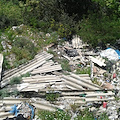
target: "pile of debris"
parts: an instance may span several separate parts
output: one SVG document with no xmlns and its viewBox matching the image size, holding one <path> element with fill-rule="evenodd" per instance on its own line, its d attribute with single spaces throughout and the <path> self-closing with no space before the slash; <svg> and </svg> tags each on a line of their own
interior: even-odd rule
<svg viewBox="0 0 120 120">
<path fill-rule="evenodd" d="M 71 104 L 78 104 L 82 106 L 84 105 L 92 104 L 97 102 L 101 102 L 101 103 L 109 114 L 109 104 L 105 106 L 104 103 L 108 101 L 114 101 L 116 93 L 112 90 L 120 89 L 119 83 L 120 84 L 119 74 L 120 70 L 119 58 L 113 62 L 111 62 L 107 59 L 103 59 L 103 52 L 101 56 L 99 51 L 96 53 L 92 50 L 88 52 L 88 44 L 83 44 L 79 37 L 75 37 L 70 45 L 70 42 L 65 42 L 64 46 L 59 45 L 52 50 L 57 53 L 57 58 L 62 59 L 66 59 L 69 63 L 70 68 L 71 66 L 71 72 L 65 71 L 62 68 L 60 63 L 53 59 L 53 54 L 48 53 L 44 51 L 36 55 L 34 59 L 25 64 L 13 69 L 6 71 L 2 74 L 1 88 L 6 87 L 7 91 L 11 92 L 15 90 L 19 91 L 20 93 L 24 93 L 27 98 L 7 98 L 1 99 L 0 104 L 1 109 L 0 118 L 3 119 L 7 117 L 14 117 L 13 115 L 17 116 L 21 113 L 25 119 L 29 117 L 33 118 L 35 112 L 35 108 L 38 109 L 54 111 L 57 109 L 65 110 L 69 108 Z M 12 77 L 18 77 L 28 72 L 30 73 L 30 77 L 22 77 L 21 83 L 16 85 L 10 86 L 9 83 Z M 51 93 L 51 90 L 54 94 L 58 93 L 59 95 L 56 102 L 51 103 L 42 98 L 46 93 Z M 76 74 L 76 69 L 83 69 L 89 67 L 91 71 L 90 76 L 88 73 Z M 3 58 L 1 54 L 1 67 L 2 65 Z M 11 105 L 15 105 L 14 106 L 11 111 Z M 49 50 L 49 47 L 46 48 Z M 2 71 L 2 66 L 1 70 Z M 108 105 L 108 110 L 107 108 Z"/>
</svg>

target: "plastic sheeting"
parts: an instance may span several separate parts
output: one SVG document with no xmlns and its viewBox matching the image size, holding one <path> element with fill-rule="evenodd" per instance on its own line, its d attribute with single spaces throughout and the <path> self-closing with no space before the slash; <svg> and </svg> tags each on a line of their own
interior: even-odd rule
<svg viewBox="0 0 120 120">
<path fill-rule="evenodd" d="M 27 102 L 25 105 L 24 103 L 20 103 L 19 105 L 20 105 L 20 108 L 17 105 L 11 106 L 11 108 L 12 110 L 9 111 L 10 113 L 15 114 L 16 118 L 19 114 L 23 114 L 24 117 L 24 112 L 26 114 L 29 115 L 29 114 L 27 114 L 27 112 L 30 113 L 31 116 L 30 116 L 31 120 L 33 119 L 34 116 L 34 108 L 30 105 Z M 27 109 L 27 107 L 31 109 L 31 111 L 29 109 Z M 26 111 L 26 110 L 28 110 Z M 26 106 L 27 106 L 27 107 Z M 26 107 L 26 108 L 25 107 Z M 21 109 L 22 109 L 22 110 Z M 22 112 L 22 113 L 21 113 Z M 25 115 L 26 116 L 26 115 Z"/>
<path fill-rule="evenodd" d="M 120 59 L 120 51 L 119 50 L 115 50 L 111 48 L 106 48 L 108 49 L 104 50 L 99 54 L 103 57 L 105 57 L 109 59 L 109 60 L 113 60 L 116 61 Z"/>
</svg>

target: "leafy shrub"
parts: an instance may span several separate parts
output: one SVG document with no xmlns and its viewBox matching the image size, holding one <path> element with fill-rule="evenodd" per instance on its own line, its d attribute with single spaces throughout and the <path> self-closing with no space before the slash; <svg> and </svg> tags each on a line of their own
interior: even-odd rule
<svg viewBox="0 0 120 120">
<path fill-rule="evenodd" d="M 8 97 L 9 97 L 9 91 L 8 93 L 7 89 L 3 89 L 1 90 L 0 91 L 0 96 L 1 98 Z"/>
<path fill-rule="evenodd" d="M 98 120 L 109 120 L 108 115 L 107 116 L 106 112 L 104 112 L 100 114 L 98 118 Z"/>
<path fill-rule="evenodd" d="M 10 28 L 8 28 L 4 30 L 4 33 L 8 40 L 12 42 L 13 42 L 13 41 L 15 37 L 15 33 L 12 29 L 11 31 Z"/>
<path fill-rule="evenodd" d="M 71 72 L 70 66 L 68 61 L 64 59 L 63 59 L 58 62 L 61 64 L 62 70 L 66 71 Z"/>
<path fill-rule="evenodd" d="M 57 32 L 52 32 L 50 35 L 50 37 L 46 38 L 45 43 L 47 45 L 52 44 L 50 43 L 54 43 L 57 44 L 58 40 L 57 42 L 58 38 L 58 36 Z"/>
<path fill-rule="evenodd" d="M 18 67 L 18 66 L 27 62 L 27 59 L 22 59 L 18 61 L 16 60 L 15 62 L 14 60 L 13 67 Z"/>
<path fill-rule="evenodd" d="M 23 23 L 23 20 L 21 16 L 21 8 L 17 5 L 15 4 L 11 1 L 5 0 L 1 0 L 0 3 L 0 7 L 1 5 L 0 10 L 0 27 L 1 29 L 6 28 L 10 26 L 17 25 L 21 23 L 22 21 Z"/>
<path fill-rule="evenodd" d="M 32 58 L 34 58 L 34 57 L 37 52 L 37 51 L 33 43 L 29 40 L 23 37 L 19 37 L 18 39 L 17 37 L 13 43 L 12 42 L 13 46 L 12 51 L 16 56 L 17 60 L 27 59 L 28 60 Z"/>
<path fill-rule="evenodd" d="M 30 77 L 30 73 L 28 72 L 25 74 L 21 75 L 21 77 Z"/>
<path fill-rule="evenodd" d="M 38 111 L 38 117 L 43 120 L 70 120 L 70 115 L 67 113 L 63 111 L 58 110 L 54 112 L 46 111 Z"/>
<path fill-rule="evenodd" d="M 57 53 L 50 49 L 47 51 L 47 52 L 54 55 L 54 58 L 57 54 Z"/>
<path fill-rule="evenodd" d="M 54 91 L 53 91 L 49 93 L 46 93 L 45 97 L 47 98 L 45 99 L 51 102 L 56 101 L 59 96 L 59 93 L 54 93 Z"/>
<path fill-rule="evenodd" d="M 10 81 L 10 85 L 19 84 L 21 83 L 22 77 L 29 77 L 30 75 L 29 71 L 28 73 L 24 74 L 19 77 L 13 77 Z"/>
<path fill-rule="evenodd" d="M 0 90 L 0 98 L 8 97 L 13 96 L 17 96 L 19 93 L 19 91 L 15 90 L 11 92 L 10 93 L 7 89 L 3 88 L 4 89 Z"/>
<path fill-rule="evenodd" d="M 90 113 L 89 108 L 85 108 L 84 110 L 80 111 L 79 112 L 79 113 L 75 119 L 73 120 L 94 120 L 95 118 L 93 112 L 91 112 Z"/>
<path fill-rule="evenodd" d="M 60 15 L 60 17 L 59 21 L 57 21 L 54 19 L 53 18 L 50 22 L 50 27 L 53 31 L 57 31 L 58 34 L 60 38 L 65 38 L 63 37 L 68 38 L 73 35 L 76 34 L 79 28 L 78 29 L 79 25 L 78 26 L 76 21 L 74 21 L 74 17 L 67 16 L 69 15 L 66 13 L 64 13 Z"/>
<path fill-rule="evenodd" d="M 94 47 L 98 46 L 105 47 L 105 44 L 108 43 L 112 44 L 112 46 L 115 42 L 117 38 L 118 40 L 120 37 L 120 33 L 119 35 L 120 29 L 120 24 L 119 20 L 115 20 L 108 17 L 103 16 L 105 17 L 98 16 L 95 14 L 88 16 L 88 19 L 84 18 L 80 25 L 81 28 L 79 32 L 77 33 L 80 35 L 84 42 L 88 42 L 90 44 Z"/>
<path fill-rule="evenodd" d="M 6 58 L 4 54 L 3 66 L 3 70 L 10 69 L 11 67 L 8 60 Z"/>
<path fill-rule="evenodd" d="M 21 77 L 13 77 L 10 81 L 10 85 L 16 84 L 20 84 L 21 80 Z"/>
</svg>

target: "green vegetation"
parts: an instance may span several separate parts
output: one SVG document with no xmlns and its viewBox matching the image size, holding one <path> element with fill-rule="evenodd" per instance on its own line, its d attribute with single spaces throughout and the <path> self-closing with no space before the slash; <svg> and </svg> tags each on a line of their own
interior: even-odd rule
<svg viewBox="0 0 120 120">
<path fill-rule="evenodd" d="M 100 115 L 98 118 L 98 120 L 109 120 L 108 115 L 104 112 L 101 114 Z"/>
<path fill-rule="evenodd" d="M 67 113 L 63 111 L 58 110 L 58 111 L 53 112 L 47 111 L 39 111 L 38 114 L 38 118 L 40 118 L 42 120 L 70 120 L 70 114 Z"/>
<path fill-rule="evenodd" d="M 21 83 L 22 77 L 29 77 L 30 75 L 30 73 L 25 73 L 27 74 L 24 74 L 19 77 L 13 77 L 10 81 L 10 85 L 19 84 Z"/>
<path fill-rule="evenodd" d="M 102 83 L 101 83 L 96 79 L 98 78 L 93 78 L 92 81 L 93 83 L 99 85 L 100 87 Z"/>
<path fill-rule="evenodd" d="M 10 26 L 17 25 L 21 24 L 23 21 L 23 19 L 21 15 L 21 9 L 18 4 L 16 4 L 11 0 L 10 1 L 6 0 L 0 0 L 0 7 L 1 5 L 0 10 L 0 29 L 2 29 L 6 28 Z"/>
<path fill-rule="evenodd" d="M 11 54 L 15 54 L 15 59 L 11 65 L 7 59 L 4 63 L 4 69 L 7 69 L 16 67 L 30 59 L 34 58 L 35 54 L 46 46 L 52 43 L 59 44 L 63 39 L 63 38 L 67 39 L 71 39 L 72 35 L 79 35 L 83 41 L 88 43 L 94 47 L 100 46 L 101 47 L 106 47 L 106 44 L 109 43 L 113 45 L 115 44 L 116 40 L 120 38 L 120 7 L 119 0 L 103 0 L 105 1 L 97 0 L 91 0 L 85 1 L 81 0 L 77 1 L 73 0 L 70 2 L 66 0 L 9 0 L 11 1 L 5 0 L 0 0 L 0 35 L 2 36 L 0 39 L 0 51 L 4 53 L 6 57 Z M 6 50 L 8 52 L 5 52 L 1 42 L 5 40 L 6 44 L 13 46 L 9 50 L 7 45 Z M 46 33 L 50 33 L 50 36 L 46 36 Z M 65 67 L 65 69 L 71 70 L 69 68 Z M 57 40 L 61 37 L 61 41 Z"/>
<path fill-rule="evenodd" d="M 115 100 L 118 101 L 120 100 L 120 97 L 119 96 L 115 96 Z"/>
<path fill-rule="evenodd" d="M 0 0 L 0 52 L 4 54 L 4 59 L 3 68 L 4 70 L 12 68 L 17 67 L 22 64 L 27 62 L 29 60 L 33 59 L 37 52 L 41 50 L 46 46 L 52 43 L 56 44 L 60 44 L 65 40 L 71 40 L 72 36 L 76 34 L 80 36 L 83 41 L 91 45 L 91 47 L 95 47 L 100 46 L 101 48 L 105 48 L 107 43 L 109 43 L 114 46 L 117 39 L 120 39 L 120 0 L 77 0 L 79 1 L 73 0 L 15 0 Z M 60 111 L 55 112 L 39 111 L 39 117 L 43 120 L 54 120 L 52 119 L 61 120 L 70 120 L 71 116 L 67 113 Z M 93 120 L 94 118 L 93 114 L 87 110 L 83 111 L 80 111 L 80 113 L 76 119 L 79 120 Z M 64 60 L 55 59 L 62 65 L 62 70 L 70 72 L 71 70 L 68 60 Z M 46 95 L 46 100 L 52 101 L 56 101 L 59 96 L 57 93 L 50 93 Z M 77 68 L 76 74 L 90 74 L 90 68 Z M 10 85 L 17 84 L 21 82 L 21 76 L 19 77 L 11 78 Z M 5 89 L 0 90 L 0 96 L 5 97 L 3 96 L 8 96 L 11 94 Z M 103 113 L 97 120 L 108 120 L 108 117 Z M 111 62 L 106 67 L 109 72 L 111 68 Z M 47 51 L 57 57 L 56 53 L 51 50 Z M 93 78 L 93 83 L 98 84 L 97 78 Z M 72 106 L 74 111 L 76 110 L 76 106 Z M 16 92 L 12 94 L 18 94 L 16 90 Z M 47 36 L 46 33 L 51 34 Z M 28 74 L 24 76 L 30 76 Z M 61 38 L 61 40 L 58 39 Z"/>
<path fill-rule="evenodd" d="M 46 100 L 52 102 L 57 101 L 57 98 L 61 95 L 58 93 L 53 92 L 55 91 L 50 91 L 50 92 L 45 94 L 45 96 Z"/>
<path fill-rule="evenodd" d="M 16 84 L 20 84 L 21 80 L 21 77 L 15 77 L 10 80 L 10 85 Z"/>
<path fill-rule="evenodd" d="M 58 34 L 55 32 L 50 33 L 50 36 L 48 36 L 44 33 L 40 33 L 36 30 L 31 28 L 32 27 L 28 27 L 25 25 L 19 25 L 21 26 L 16 26 L 13 31 L 13 28 L 9 29 L 6 29 L 4 33 L 2 34 L 6 37 L 0 41 L 5 41 L 6 47 L 7 52 L 3 52 L 5 60 L 4 65 L 3 63 L 3 68 L 6 69 L 17 67 L 22 64 L 27 62 L 29 60 L 33 59 L 35 55 L 36 55 L 38 51 L 42 50 L 44 46 L 46 46 L 52 43 L 56 44 L 58 39 Z M 15 56 L 15 57 L 16 58 L 11 61 L 12 63 L 7 59 L 6 58 L 7 55 L 8 59 L 11 54 Z M 7 47 L 10 46 L 11 46 L 11 48 Z M 11 57 L 13 58 L 12 55 Z"/>
<path fill-rule="evenodd" d="M 24 0 L 26 1 L 20 0 L 10 0 L 12 1 L 5 0 L 1 0 L 0 3 L 1 8 L 0 9 L 0 28 L 3 29 L 10 27 L 10 26 L 24 24 L 30 26 L 35 29 L 37 28 L 40 31 L 46 32 L 51 32 L 56 31 L 59 35 L 61 37 L 68 37 L 74 34 L 78 34 L 82 37 L 84 41 L 90 42 L 91 44 L 95 46 L 100 42 L 106 43 L 107 42 L 113 43 L 116 39 L 120 37 L 119 34 L 119 30 L 120 24 L 119 20 L 120 14 L 120 7 L 119 0 L 103 0 L 105 1 L 97 0 L 92 0 L 84 1 L 80 0 L 76 2 L 77 1 L 73 0 L 70 2 L 66 0 L 60 0 L 58 1 L 54 0 L 48 1 L 50 0 Z"/>
<path fill-rule="evenodd" d="M 57 53 L 50 49 L 47 51 L 47 52 L 54 55 L 54 58 L 57 54 Z"/>
<path fill-rule="evenodd" d="M 0 91 L 0 98 L 8 97 L 12 96 L 16 96 L 19 95 L 19 91 L 15 90 L 11 92 L 10 92 L 5 88 L 1 90 Z"/>
<path fill-rule="evenodd" d="M 90 70 L 91 72 L 90 67 L 86 68 L 77 68 L 76 70 L 76 74 L 89 74 L 90 76 Z"/>
<path fill-rule="evenodd" d="M 63 59 L 58 62 L 61 64 L 62 68 L 62 70 L 66 71 L 71 72 L 70 66 L 68 61 L 64 59 Z"/>
<path fill-rule="evenodd" d="M 40 118 L 42 120 L 71 120 L 71 116 L 72 117 L 70 113 L 69 112 L 65 112 L 60 110 L 58 110 L 54 112 L 46 111 L 41 111 L 43 110 L 39 111 L 38 112 L 38 118 Z M 76 115 L 78 116 L 73 119 L 76 120 L 94 120 L 96 118 L 98 120 L 109 120 L 107 115 L 105 114 L 107 113 L 103 113 L 96 117 L 92 111 L 91 113 L 87 107 L 86 109 L 82 111 L 78 111 L 80 112 Z"/>
<path fill-rule="evenodd" d="M 88 19 L 86 19 L 84 18 L 80 25 L 81 26 L 81 30 L 78 33 L 84 41 L 90 44 L 94 47 L 98 46 L 99 44 L 101 47 L 105 47 L 106 44 L 109 43 L 113 45 L 116 41 L 116 40 L 120 38 L 120 33 L 119 35 L 120 30 L 119 27 L 120 29 L 120 24 L 119 20 L 113 19 L 112 20 L 109 18 L 105 16 L 101 17 L 96 15 L 97 14 L 92 13 L 94 14 L 90 15 Z"/>
<path fill-rule="evenodd" d="M 1 89 L 3 90 L 0 90 L 0 96 L 1 98 L 8 97 L 9 96 L 9 92 L 5 89 Z"/>
<path fill-rule="evenodd" d="M 79 115 L 74 119 L 77 120 L 94 120 L 94 118 L 95 118 L 93 113 L 88 110 L 90 109 L 86 108 L 85 110 L 81 111 L 80 110 L 80 115 Z"/>
<path fill-rule="evenodd" d="M 8 61 L 5 56 L 4 54 L 3 68 L 4 69 L 10 69 L 11 67 Z"/>
</svg>

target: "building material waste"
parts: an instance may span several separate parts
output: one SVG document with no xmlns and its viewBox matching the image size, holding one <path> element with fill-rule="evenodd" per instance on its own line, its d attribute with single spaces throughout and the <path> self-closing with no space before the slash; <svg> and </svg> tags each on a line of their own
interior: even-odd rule
<svg viewBox="0 0 120 120">
<path fill-rule="evenodd" d="M 54 58 L 53 54 L 48 53 L 44 51 L 37 54 L 34 59 L 25 64 L 13 69 L 7 71 L 3 71 L 2 75 L 1 84 L 1 88 L 4 88 L 11 93 L 16 90 L 22 95 L 15 96 L 8 98 L 4 97 L 3 99 L 1 95 L 0 104 L 0 120 L 5 119 L 8 117 L 11 118 L 19 116 L 26 118 L 30 117 L 34 120 L 32 115 L 35 114 L 35 110 L 42 110 L 55 111 L 59 109 L 63 110 L 63 111 L 71 109 L 71 105 L 77 105 L 82 107 L 86 106 L 88 107 L 95 104 L 102 104 L 105 102 L 111 102 L 115 101 L 117 95 L 118 95 L 120 87 L 119 83 L 120 83 L 120 69 L 120 62 L 118 61 L 114 64 L 110 61 L 105 59 L 100 56 L 100 53 L 95 53 L 93 50 L 92 52 L 88 51 L 88 45 L 82 43 L 82 41 L 79 37 L 75 36 L 72 40 L 71 44 L 67 42 L 64 46 L 58 45 L 56 49 L 55 47 L 53 52 L 56 52 L 57 60 Z M 22 77 L 20 84 L 14 85 L 9 85 L 12 78 L 20 76 L 28 72 L 30 73 L 30 77 Z M 53 94 L 51 96 L 58 95 L 54 102 L 47 99 L 46 96 Z M 0 73 L 2 70 L 3 56 L 1 54 L 0 59 Z M 64 66 L 65 67 L 69 67 L 69 70 L 65 70 Z M 107 110 L 107 105 L 103 107 Z M 48 46 L 45 50 L 49 50 Z"/>
<path fill-rule="evenodd" d="M 47 61 L 45 60 L 48 60 L 54 56 L 50 54 L 47 53 L 47 52 L 43 52 L 40 54 L 36 55 L 34 59 L 27 64 L 23 66 L 20 66 L 19 68 L 8 71 L 3 74 L 3 77 L 1 83 L 1 87 L 3 87 L 7 85 L 8 84 L 9 84 L 11 78 L 16 77 L 17 75 L 17 77 L 22 75 L 23 74 L 24 74 L 31 71 L 36 68 L 40 66 L 44 63 Z"/>
<path fill-rule="evenodd" d="M 3 60 L 3 56 L 4 55 L 0 54 L 0 82 L 1 80 L 2 68 Z"/>
</svg>

